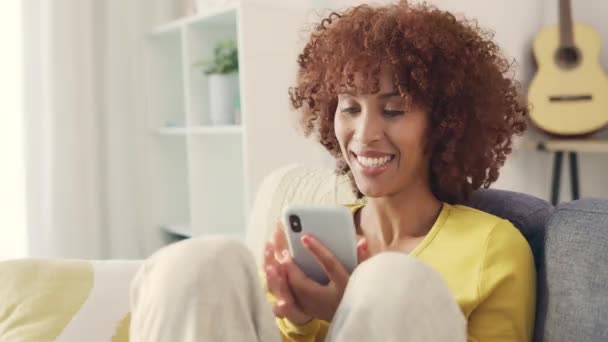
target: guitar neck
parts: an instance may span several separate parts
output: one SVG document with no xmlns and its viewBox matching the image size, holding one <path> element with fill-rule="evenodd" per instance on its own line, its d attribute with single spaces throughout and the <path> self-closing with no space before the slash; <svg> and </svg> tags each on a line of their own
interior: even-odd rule
<svg viewBox="0 0 608 342">
<path fill-rule="evenodd" d="M 573 21 L 572 19 L 571 0 L 560 0 L 559 15 L 560 41 L 560 45 L 563 47 L 574 47 Z"/>
</svg>

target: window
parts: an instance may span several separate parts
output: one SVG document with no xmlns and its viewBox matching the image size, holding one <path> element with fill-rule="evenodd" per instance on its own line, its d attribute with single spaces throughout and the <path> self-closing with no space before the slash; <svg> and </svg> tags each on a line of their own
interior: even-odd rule
<svg viewBox="0 0 608 342">
<path fill-rule="evenodd" d="M 22 257 L 27 255 L 26 197 L 25 141 L 24 132 L 24 113 L 23 90 L 24 86 L 23 53 L 22 0 L 2 0 L 0 4 L 0 39 L 2 46 L 0 68 L 0 182 L 0 260 L 8 258 Z"/>
</svg>

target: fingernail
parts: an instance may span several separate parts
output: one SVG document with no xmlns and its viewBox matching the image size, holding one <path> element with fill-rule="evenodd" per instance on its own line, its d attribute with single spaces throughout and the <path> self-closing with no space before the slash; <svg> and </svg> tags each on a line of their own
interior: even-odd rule
<svg viewBox="0 0 608 342">
<path fill-rule="evenodd" d="M 289 254 L 287 250 L 283 250 L 282 253 L 282 257 L 286 260 L 289 256 Z"/>
<path fill-rule="evenodd" d="M 310 242 L 310 237 L 309 237 L 305 235 L 301 238 L 302 243 L 306 246 L 309 246 Z"/>
</svg>

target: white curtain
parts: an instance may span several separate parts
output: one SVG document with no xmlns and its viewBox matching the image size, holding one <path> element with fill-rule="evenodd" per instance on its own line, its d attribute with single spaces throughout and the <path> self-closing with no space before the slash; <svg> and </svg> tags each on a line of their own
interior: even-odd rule
<svg viewBox="0 0 608 342">
<path fill-rule="evenodd" d="M 23 43 L 22 22 L 23 14 L 21 1 L 1 1 L 0 6 L 0 39 L 3 43 L 2 58 L 0 65 L 0 92 L 3 96 L 0 102 L 0 111 L 4 123 L 0 127 L 0 154 L 2 158 L 0 162 L 0 207 L 2 211 L 0 215 L 0 261 L 9 258 L 21 257 L 27 255 L 27 248 L 25 198 L 25 167 L 23 102 Z"/>
<path fill-rule="evenodd" d="M 25 4 L 26 118 L 27 149 L 28 221 L 29 248 L 33 256 L 81 258 L 137 258 L 142 256 L 142 238 L 138 223 L 137 193 L 144 185 L 137 182 L 139 169 L 137 148 L 146 135 L 141 71 L 142 35 L 156 24 L 169 20 L 183 13 L 184 7 L 181 0 L 27 0 Z"/>
</svg>

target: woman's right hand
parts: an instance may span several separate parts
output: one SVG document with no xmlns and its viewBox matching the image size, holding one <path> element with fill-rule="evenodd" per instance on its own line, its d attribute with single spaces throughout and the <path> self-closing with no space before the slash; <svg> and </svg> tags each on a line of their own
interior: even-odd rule
<svg viewBox="0 0 608 342">
<path fill-rule="evenodd" d="M 303 325 L 310 321 L 313 317 L 305 312 L 296 300 L 287 278 L 287 272 L 284 264 L 288 258 L 288 253 L 287 242 L 282 223 L 277 222 L 276 227 L 271 239 L 266 243 L 264 254 L 264 270 L 266 274 L 267 284 L 269 291 L 274 295 L 277 300 L 272 308 L 275 315 L 280 318 L 286 318 L 293 323 L 297 325 Z M 370 257 L 367 241 L 364 237 L 358 237 L 357 250 L 359 264 Z"/>
<path fill-rule="evenodd" d="M 266 243 L 264 254 L 264 270 L 266 275 L 267 287 L 277 300 L 273 307 L 273 313 L 280 318 L 286 318 L 291 322 L 297 325 L 303 325 L 312 320 L 312 316 L 305 314 L 297 303 L 288 283 L 285 270 L 281 263 L 286 258 L 288 251 L 286 238 L 284 232 L 283 225 L 279 222 L 277 222 L 276 228 L 272 236 L 271 240 Z"/>
</svg>

